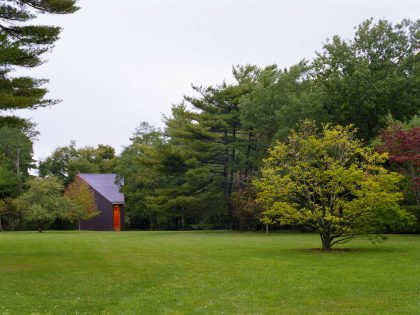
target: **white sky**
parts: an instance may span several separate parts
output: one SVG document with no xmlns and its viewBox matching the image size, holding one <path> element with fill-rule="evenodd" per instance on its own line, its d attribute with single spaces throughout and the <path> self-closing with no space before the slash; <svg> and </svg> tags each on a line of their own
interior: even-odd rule
<svg viewBox="0 0 420 315">
<path fill-rule="evenodd" d="M 282 67 L 291 65 L 304 58 L 310 59 L 326 40 L 336 34 L 346 38 L 352 37 L 354 27 L 367 18 L 384 18 L 394 22 L 407 18 L 414 20 L 420 17 L 420 1 L 414 0 L 190 0 L 79 0 L 81 10 L 75 14 L 66 16 L 45 16 L 38 20 L 43 23 L 63 26 L 64 30 L 52 53 L 45 56 L 48 61 L 45 65 L 30 71 L 30 75 L 50 79 L 48 86 L 50 92 L 49 97 L 63 99 L 58 105 L 33 111 L 15 111 L 22 117 L 32 118 L 41 134 L 35 146 L 35 158 L 45 158 L 58 146 L 66 145 L 74 139 L 78 146 L 108 144 L 120 151 L 123 145 L 127 145 L 134 128 L 143 120 L 160 127 L 162 114 L 169 114 L 171 105 L 180 102 L 184 94 L 191 94 L 191 83 L 202 85 L 218 84 L 224 79 L 231 80 L 231 65 L 252 63 L 263 66 L 275 63 Z"/>
</svg>

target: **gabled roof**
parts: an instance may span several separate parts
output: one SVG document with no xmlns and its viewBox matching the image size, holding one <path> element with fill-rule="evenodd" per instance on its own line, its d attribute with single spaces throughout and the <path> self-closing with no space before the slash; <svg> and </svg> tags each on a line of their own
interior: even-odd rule
<svg viewBox="0 0 420 315">
<path fill-rule="evenodd" d="M 120 191 L 120 184 L 116 183 L 116 174 L 77 174 L 82 179 L 91 187 L 99 193 L 106 199 L 113 204 L 124 204 L 124 195 Z"/>
</svg>

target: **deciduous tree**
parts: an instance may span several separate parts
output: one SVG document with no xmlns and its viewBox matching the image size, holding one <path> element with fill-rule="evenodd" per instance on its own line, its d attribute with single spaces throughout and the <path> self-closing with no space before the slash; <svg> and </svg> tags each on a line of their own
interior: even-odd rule
<svg viewBox="0 0 420 315">
<path fill-rule="evenodd" d="M 388 171 L 381 165 L 387 160 L 387 154 L 381 154 L 371 148 L 363 146 L 362 142 L 355 138 L 356 130 L 351 126 L 342 127 L 325 124 L 319 129 L 314 122 L 304 121 L 290 135 L 287 142 L 280 142 L 271 150 L 263 168 L 261 178 L 254 182 L 258 190 L 258 200 L 265 210 L 263 222 L 273 224 L 297 224 L 306 226 L 318 232 L 321 237 L 323 250 L 330 250 L 333 245 L 344 243 L 358 236 L 364 235 L 374 239 L 378 236 L 371 234 L 384 231 L 387 227 L 412 223 L 412 217 L 399 207 L 398 203 L 403 197 L 397 185 L 402 176 Z"/>
<path fill-rule="evenodd" d="M 376 146 L 379 152 L 389 152 L 389 165 L 390 169 L 394 170 L 405 176 L 401 184 L 401 188 L 404 193 L 404 204 L 406 208 L 416 216 L 418 221 L 417 230 L 420 230 L 420 141 L 420 116 L 415 116 L 409 121 L 405 122 L 401 122 L 391 119 L 387 128 L 381 131 L 380 135 L 377 140 Z"/>
<path fill-rule="evenodd" d="M 71 205 L 69 200 L 63 196 L 63 186 L 57 177 L 48 177 L 46 178 L 35 178 L 28 181 L 29 189 L 19 197 L 18 202 L 19 208 L 23 211 L 25 220 L 35 224 L 39 232 L 41 232 L 58 217 L 63 217 Z"/>
<path fill-rule="evenodd" d="M 81 220 L 88 220 L 93 218 L 100 214 L 99 210 L 97 208 L 95 198 L 93 193 L 88 184 L 77 176 L 74 181 L 65 189 L 64 195 L 72 201 L 71 205 L 65 215 L 68 220 L 72 222 L 76 221 L 78 225 L 78 229 L 81 230 Z"/>
<path fill-rule="evenodd" d="M 367 141 L 376 137 L 380 129 L 386 126 L 386 115 L 391 114 L 396 119 L 405 120 L 415 115 L 420 107 L 420 47 L 419 42 L 420 20 L 415 21 L 405 20 L 397 24 L 384 20 L 380 20 L 376 23 L 371 18 L 361 23 L 356 29 L 354 38 L 350 40 L 345 40 L 335 35 L 324 47 L 312 64 L 312 77 L 317 87 L 322 93 L 324 107 L 330 122 L 343 125 L 354 124 L 358 129 L 358 136 Z"/>
<path fill-rule="evenodd" d="M 0 198 L 0 231 L 4 231 L 2 230 L 7 226 L 9 230 L 14 230 L 16 226 L 17 223 L 21 221 L 22 217 L 22 213 L 18 207 L 17 204 L 17 199 L 15 198 L 10 197 Z"/>
<path fill-rule="evenodd" d="M 404 130 L 401 124 L 395 124 L 386 130 L 382 131 L 380 135 L 381 144 L 377 147 L 383 152 L 389 152 L 389 161 L 399 172 L 407 177 L 411 182 L 412 195 L 416 203 L 420 205 L 420 127 Z"/>
<path fill-rule="evenodd" d="M 39 174 L 41 177 L 50 176 L 57 176 L 63 183 L 66 186 L 70 184 L 78 173 L 112 173 L 117 163 L 117 161 L 115 154 L 115 149 L 110 146 L 99 144 L 96 148 L 88 146 L 87 147 L 77 148 L 75 142 L 71 142 L 68 146 L 59 147 L 48 157 L 44 160 L 40 161 L 39 166 Z"/>
</svg>

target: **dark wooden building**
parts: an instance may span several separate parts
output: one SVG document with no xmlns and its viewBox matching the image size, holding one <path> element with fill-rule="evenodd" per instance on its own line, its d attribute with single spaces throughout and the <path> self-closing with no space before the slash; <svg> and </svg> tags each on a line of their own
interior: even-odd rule
<svg viewBox="0 0 420 315">
<path fill-rule="evenodd" d="M 116 182 L 116 174 L 78 174 L 77 176 L 88 184 L 94 192 L 94 196 L 96 201 L 97 207 L 100 212 L 98 216 L 90 220 L 81 222 L 81 230 L 119 231 L 123 229 L 124 219 L 124 196 L 120 191 L 120 184 Z"/>
</svg>

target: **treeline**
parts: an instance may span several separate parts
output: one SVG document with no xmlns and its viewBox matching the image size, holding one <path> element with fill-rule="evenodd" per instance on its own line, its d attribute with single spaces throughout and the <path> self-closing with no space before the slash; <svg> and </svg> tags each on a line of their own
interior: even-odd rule
<svg viewBox="0 0 420 315">
<path fill-rule="evenodd" d="M 33 21 L 40 15 L 53 14 L 58 15 L 75 13 L 79 8 L 76 4 L 77 0 L 46 1 L 30 0 L 0 0 L 0 94 L 0 232 L 4 220 L 8 229 L 23 227 L 23 215 L 17 206 L 16 200 L 27 190 L 31 176 L 29 170 L 35 168 L 36 164 L 33 158 L 33 142 L 38 134 L 34 124 L 18 117 L 8 115 L 11 111 L 15 112 L 21 109 L 33 109 L 56 104 L 60 101 L 46 98 L 48 91 L 45 85 L 48 81 L 47 79 L 35 78 L 23 74 L 18 69 L 32 69 L 44 63 L 43 55 L 51 50 L 59 37 L 61 30 L 58 26 L 42 25 Z"/>
<path fill-rule="evenodd" d="M 183 102 L 172 107 L 172 114 L 164 118 L 165 129 L 160 131 L 144 123 L 134 133 L 131 144 L 122 153 L 116 170 L 125 180 L 124 192 L 132 226 L 146 228 L 232 228 L 255 229 L 259 224 L 252 180 L 259 175 L 262 159 L 267 156 L 267 149 L 279 140 L 283 140 L 299 120 L 306 119 L 342 125 L 353 124 L 358 130 L 357 136 L 369 144 L 377 138 L 381 129 L 385 128 L 391 119 L 402 121 L 409 120 L 420 110 L 420 66 L 419 43 L 420 22 L 403 21 L 395 26 L 385 20 L 377 23 L 367 20 L 358 26 L 352 40 L 344 40 L 336 36 L 327 42 L 314 60 L 301 62 L 288 68 L 280 69 L 275 65 L 262 68 L 251 65 L 233 67 L 234 82 L 207 87 L 194 86 L 195 96 L 186 96 Z"/>
<path fill-rule="evenodd" d="M 417 117 L 420 107 L 420 21 L 404 20 L 396 25 L 382 20 L 376 23 L 369 19 L 356 28 L 354 38 L 347 41 L 336 35 L 327 42 L 313 60 L 304 60 L 293 66 L 282 69 L 275 65 L 263 68 L 253 65 L 233 67 L 233 81 L 214 86 L 193 86 L 194 96 L 186 96 L 182 102 L 172 107 L 171 114 L 164 117 L 165 127 L 161 130 L 142 122 L 133 134 L 130 143 L 118 157 L 111 147 L 101 145 L 96 148 L 76 148 L 75 144 L 59 148 L 49 157 L 39 163 L 39 175 L 44 176 L 56 175 L 67 186 L 78 172 L 117 172 L 124 180 L 123 191 L 125 195 L 128 224 L 131 228 L 154 229 L 256 229 L 260 226 L 258 206 L 252 181 L 259 176 L 263 160 L 276 142 L 284 139 L 300 120 L 309 119 L 319 123 L 328 122 L 334 125 L 354 125 L 357 129 L 357 136 L 368 145 L 374 145 L 380 150 L 393 151 L 394 156 L 404 156 L 408 150 L 412 160 L 405 165 L 407 182 L 403 188 L 406 196 L 405 202 L 414 212 L 418 210 L 420 200 L 417 195 L 419 170 L 416 158 L 420 150 L 417 141 L 409 150 L 391 145 L 399 140 L 397 133 L 406 132 L 416 139 L 420 124 Z M 390 159 L 388 167 L 398 169 L 407 159 Z M 19 177 L 31 167 L 30 163 L 16 171 L 12 166 L 7 168 Z M 16 165 L 16 149 L 9 154 L 10 165 Z"/>
</svg>

